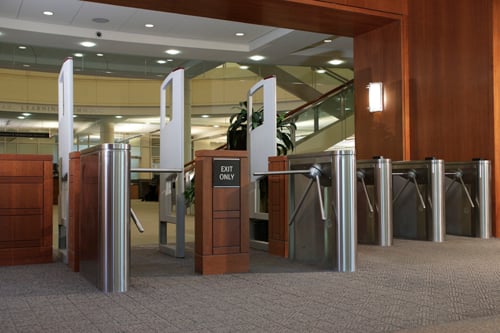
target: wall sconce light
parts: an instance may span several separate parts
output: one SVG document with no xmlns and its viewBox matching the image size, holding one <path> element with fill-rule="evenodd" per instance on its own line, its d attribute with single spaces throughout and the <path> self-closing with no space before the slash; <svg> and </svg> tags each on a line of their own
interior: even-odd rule
<svg viewBox="0 0 500 333">
<path fill-rule="evenodd" d="M 369 96 L 369 111 L 372 112 L 378 112 L 383 111 L 383 86 L 382 82 L 372 82 L 368 84 Z"/>
</svg>

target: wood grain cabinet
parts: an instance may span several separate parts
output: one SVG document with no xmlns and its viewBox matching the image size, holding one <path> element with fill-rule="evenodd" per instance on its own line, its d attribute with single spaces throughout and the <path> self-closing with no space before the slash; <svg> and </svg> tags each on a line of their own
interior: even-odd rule
<svg viewBox="0 0 500 333">
<path fill-rule="evenodd" d="M 52 200 L 53 194 L 52 155 L 22 155 L 0 154 L 0 265 L 10 265 L 44 263 L 52 261 Z"/>
</svg>

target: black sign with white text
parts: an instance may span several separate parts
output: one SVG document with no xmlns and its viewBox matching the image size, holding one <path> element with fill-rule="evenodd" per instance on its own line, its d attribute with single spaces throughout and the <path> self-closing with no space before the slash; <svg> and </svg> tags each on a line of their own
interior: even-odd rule
<svg viewBox="0 0 500 333">
<path fill-rule="evenodd" d="M 212 167 L 212 176 L 213 174 L 212 183 L 213 187 L 240 187 L 240 159 L 215 159 L 214 157 Z"/>
</svg>

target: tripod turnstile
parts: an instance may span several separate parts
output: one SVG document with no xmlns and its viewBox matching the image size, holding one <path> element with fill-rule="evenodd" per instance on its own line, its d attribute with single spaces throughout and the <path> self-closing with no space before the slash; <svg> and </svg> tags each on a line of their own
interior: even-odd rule
<svg viewBox="0 0 500 333">
<path fill-rule="evenodd" d="M 454 235 L 476 237 L 486 239 L 491 238 L 491 162 L 487 160 L 474 160 L 469 162 L 449 162 L 445 163 L 446 211 L 446 233 Z"/>
<path fill-rule="evenodd" d="M 392 190 L 392 167 L 391 160 L 382 157 L 371 160 L 363 160 L 357 161 L 357 200 L 358 242 L 365 244 L 374 244 L 382 246 L 391 246 L 393 238 L 393 221 Z"/>
<path fill-rule="evenodd" d="M 289 259 L 315 264 L 341 272 L 355 272 L 356 264 L 357 233 L 356 218 L 356 166 L 355 155 L 353 151 L 332 151 L 316 154 L 305 154 L 288 156 L 289 172 L 293 174 L 290 178 L 290 207 L 291 211 L 289 225 Z M 316 191 L 311 190 L 315 182 Z"/>
<path fill-rule="evenodd" d="M 445 229 L 444 184 L 444 164 L 443 160 L 435 159 L 428 159 L 420 161 L 403 161 L 393 162 L 393 209 L 394 237 L 439 242 L 444 241 Z"/>
</svg>

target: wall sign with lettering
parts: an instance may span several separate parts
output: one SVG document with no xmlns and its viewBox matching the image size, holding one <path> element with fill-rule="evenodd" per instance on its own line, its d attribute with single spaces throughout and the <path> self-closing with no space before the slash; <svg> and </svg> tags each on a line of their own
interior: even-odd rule
<svg viewBox="0 0 500 333">
<path fill-rule="evenodd" d="M 240 187 L 240 159 L 222 159 L 214 158 L 212 166 L 212 183 L 213 187 Z"/>
</svg>

